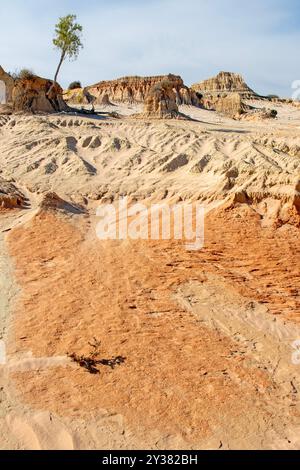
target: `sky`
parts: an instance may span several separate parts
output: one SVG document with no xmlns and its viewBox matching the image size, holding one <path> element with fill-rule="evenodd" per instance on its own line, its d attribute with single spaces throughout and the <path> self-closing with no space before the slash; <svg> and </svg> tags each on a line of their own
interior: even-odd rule
<svg viewBox="0 0 300 470">
<path fill-rule="evenodd" d="M 276 94 L 286 97 L 293 95 L 292 82 L 300 79 L 299 47 L 300 43 L 300 0 L 83 0 L 0 0 L 0 64 L 7 71 L 13 72 L 25 67 L 46 78 L 53 78 L 60 57 L 52 43 L 55 25 L 59 17 L 71 13 L 77 15 L 77 20 L 83 27 L 82 41 L 84 46 L 77 61 L 64 62 L 58 80 L 65 87 L 74 80 L 80 80 L 84 86 L 103 80 L 108 80 L 129 75 L 152 75 L 172 73 L 181 75 L 187 86 L 215 75 L 221 70 L 241 73 L 250 87 L 261 94 Z"/>
</svg>

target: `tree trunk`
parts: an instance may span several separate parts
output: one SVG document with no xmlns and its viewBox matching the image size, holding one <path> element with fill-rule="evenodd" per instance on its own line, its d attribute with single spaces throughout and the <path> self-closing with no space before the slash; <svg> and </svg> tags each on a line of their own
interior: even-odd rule
<svg viewBox="0 0 300 470">
<path fill-rule="evenodd" d="M 54 84 L 58 83 L 57 82 L 57 78 L 62 64 L 65 58 L 65 53 L 66 55 L 65 51 L 63 51 L 61 57 L 56 73 L 54 79 Z"/>
<path fill-rule="evenodd" d="M 66 54 L 65 50 L 64 52 L 63 50 L 62 53 L 59 64 L 57 70 L 55 74 L 54 80 L 51 86 L 46 95 L 48 99 L 51 103 L 54 109 L 59 110 L 59 107 L 55 99 L 54 101 L 51 97 L 52 92 L 54 88 L 57 83 L 57 78 L 62 64 L 65 58 Z"/>
</svg>

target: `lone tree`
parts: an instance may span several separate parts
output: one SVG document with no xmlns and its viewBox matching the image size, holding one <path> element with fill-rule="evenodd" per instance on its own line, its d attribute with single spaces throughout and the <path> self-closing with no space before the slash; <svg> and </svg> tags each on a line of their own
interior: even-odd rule
<svg viewBox="0 0 300 470">
<path fill-rule="evenodd" d="M 67 58 L 76 60 L 79 54 L 80 49 L 83 47 L 81 40 L 82 26 L 76 22 L 76 15 L 69 15 L 60 18 L 58 23 L 55 27 L 55 36 L 53 40 L 54 45 L 61 53 L 60 61 L 54 79 L 54 83 L 57 83 L 57 78 L 61 67 L 64 60 Z"/>
</svg>

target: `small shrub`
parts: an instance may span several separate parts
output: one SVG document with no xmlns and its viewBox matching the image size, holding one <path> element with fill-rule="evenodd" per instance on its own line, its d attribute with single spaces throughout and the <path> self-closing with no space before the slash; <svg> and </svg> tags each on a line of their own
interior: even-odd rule
<svg viewBox="0 0 300 470">
<path fill-rule="evenodd" d="M 72 90 L 80 88 L 82 88 L 81 82 L 79 81 L 75 81 L 71 83 L 70 84 L 68 88 L 68 90 Z"/>
<path fill-rule="evenodd" d="M 35 75 L 33 71 L 30 69 L 24 68 L 19 71 L 13 74 L 13 78 L 16 79 L 25 80 L 29 80 L 35 77 Z"/>
<path fill-rule="evenodd" d="M 272 109 L 270 112 L 271 119 L 272 118 L 276 118 L 278 114 L 277 110 Z"/>
</svg>

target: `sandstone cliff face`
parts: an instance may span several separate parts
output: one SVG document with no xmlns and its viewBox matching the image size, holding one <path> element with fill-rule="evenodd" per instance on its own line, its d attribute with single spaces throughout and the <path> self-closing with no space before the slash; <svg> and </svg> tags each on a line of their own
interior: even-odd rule
<svg viewBox="0 0 300 470">
<path fill-rule="evenodd" d="M 216 95 L 223 96 L 229 93 L 237 93 L 244 98 L 253 98 L 258 96 L 253 90 L 251 90 L 245 82 L 242 76 L 238 74 L 227 72 L 220 72 L 217 76 L 203 81 L 197 84 L 192 85 L 191 89 L 202 94 L 205 96 L 210 95 L 214 96 Z"/>
<path fill-rule="evenodd" d="M 32 78 L 20 79 L 16 80 L 12 91 L 13 111 L 41 112 L 50 113 L 67 110 L 67 106 L 62 97 L 63 90 L 59 85 L 50 80 L 34 76 Z"/>
<path fill-rule="evenodd" d="M 0 65 L 0 81 L 3 81 L 5 86 L 6 92 L 6 102 L 7 104 L 11 103 L 12 99 L 12 92 L 14 85 L 14 79 L 9 74 L 5 72 L 3 68 Z"/>
<path fill-rule="evenodd" d="M 142 77 L 135 76 L 131 77 L 126 77 L 111 81 L 103 81 L 91 86 L 85 88 L 84 93 L 89 102 L 88 96 L 96 104 L 102 104 L 104 99 L 113 102 L 138 103 L 144 103 L 152 87 L 165 80 L 172 82 L 175 99 L 178 105 L 185 104 L 198 106 L 200 102 L 197 96 L 196 92 L 185 86 L 181 76 L 170 75 L 164 76 Z"/>
<path fill-rule="evenodd" d="M 234 118 L 239 118 L 242 114 L 246 112 L 247 108 L 243 102 L 239 93 L 233 93 L 227 96 L 219 98 L 216 102 L 215 107 L 216 111 L 229 117 Z"/>
<path fill-rule="evenodd" d="M 153 86 L 150 90 L 148 95 L 145 100 L 144 112 L 143 116 L 161 119 L 166 118 L 171 118 L 178 117 L 179 113 L 178 108 L 176 101 L 176 95 L 173 89 L 171 82 L 167 81 L 163 81 Z"/>
</svg>

